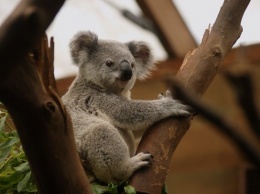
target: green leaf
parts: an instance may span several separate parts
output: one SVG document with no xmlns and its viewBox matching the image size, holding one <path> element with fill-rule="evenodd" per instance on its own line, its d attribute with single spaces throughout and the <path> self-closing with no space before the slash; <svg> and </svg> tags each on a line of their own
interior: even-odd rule
<svg viewBox="0 0 260 194">
<path fill-rule="evenodd" d="M 92 184 L 91 187 L 92 185 L 92 190 L 94 194 L 102 194 L 106 192 L 109 192 L 110 187 L 109 189 L 109 187 L 96 184 Z"/>
<path fill-rule="evenodd" d="M 4 131 L 5 127 L 5 123 L 7 118 L 7 113 L 4 117 L 0 118 L 0 132 Z"/>
<path fill-rule="evenodd" d="M 26 187 L 29 182 L 29 180 L 31 176 L 31 172 L 28 172 L 24 177 L 18 184 L 17 187 L 17 191 L 19 192 L 23 191 L 25 187 Z"/>
<path fill-rule="evenodd" d="M 10 153 L 12 149 L 12 147 L 8 147 L 4 149 L 1 149 L 0 152 L 0 170 L 1 170 L 3 162 L 6 160 Z"/>
<path fill-rule="evenodd" d="M 12 169 L 10 168 L 12 167 L 7 167 L 4 171 L 0 173 L 0 188 L 10 188 L 15 184 L 16 184 L 22 180 L 24 176 L 24 174 L 18 172 Z"/>
<path fill-rule="evenodd" d="M 10 138 L 1 143 L 0 144 L 0 149 L 2 149 L 13 146 L 15 144 L 20 141 L 19 140 L 17 137 L 13 137 L 11 138 Z"/>
<path fill-rule="evenodd" d="M 16 194 L 22 191 L 23 194 L 36 193 L 37 189 L 32 177 L 28 161 L 23 150 L 16 130 L 8 131 L 4 131 L 7 123 L 8 114 L 0 105 L 0 193 L 11 194 Z"/>
<path fill-rule="evenodd" d="M 168 193 L 166 184 L 164 184 L 162 192 L 162 194 L 167 194 Z"/>
<path fill-rule="evenodd" d="M 32 193 L 36 193 L 37 192 L 37 188 L 36 185 L 32 180 L 32 175 L 29 182 L 23 191 L 24 192 Z"/>
<path fill-rule="evenodd" d="M 128 185 L 124 187 L 124 190 L 126 194 L 136 194 L 135 188 L 130 185 Z"/>
<path fill-rule="evenodd" d="M 93 193 L 96 194 L 115 194 L 119 193 L 117 191 L 117 185 L 111 184 L 110 184 L 107 186 L 100 185 L 96 183 L 92 183 L 91 185 Z"/>
<path fill-rule="evenodd" d="M 29 170 L 30 169 L 29 164 L 30 163 L 26 162 L 24 163 L 23 163 L 16 167 L 13 167 L 13 169 L 19 172 L 24 172 Z"/>
</svg>

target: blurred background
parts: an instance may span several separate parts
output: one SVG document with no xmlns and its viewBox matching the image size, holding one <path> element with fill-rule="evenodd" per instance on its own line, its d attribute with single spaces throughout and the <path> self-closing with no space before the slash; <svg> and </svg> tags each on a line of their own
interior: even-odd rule
<svg viewBox="0 0 260 194">
<path fill-rule="evenodd" d="M 132 98 L 137 99 L 155 99 L 158 94 L 165 91 L 166 87 L 163 81 L 165 77 L 175 75 L 179 68 L 186 53 L 194 49 L 200 44 L 204 31 L 213 24 L 224 1 L 218 0 L 213 1 L 201 0 L 192 1 L 188 0 L 163 0 L 159 1 L 139 0 L 124 0 L 120 1 L 112 0 L 67 0 L 55 19 L 47 31 L 49 37 L 53 36 L 55 43 L 55 75 L 61 95 L 65 92 L 77 73 L 77 69 L 72 63 L 70 56 L 68 44 L 75 33 L 79 31 L 89 30 L 94 32 L 102 39 L 112 39 L 120 41 L 141 40 L 149 43 L 158 62 L 158 69 L 151 78 L 143 82 L 137 82 L 132 92 Z M 260 189 L 252 191 L 248 189 L 260 184 L 259 174 L 254 173 L 247 162 L 240 154 L 234 145 L 211 124 L 205 121 L 198 115 L 192 122 L 191 127 L 182 140 L 173 156 L 170 171 L 167 179 L 168 193 L 173 194 L 234 194 L 257 193 Z M 256 106 L 260 108 L 260 89 L 260 43 L 260 0 L 254 0 L 249 4 L 242 21 L 243 33 L 223 63 L 220 72 L 225 68 L 245 66 L 248 70 L 253 80 L 254 95 Z M 244 135 L 260 152 L 259 139 L 251 134 L 244 114 L 236 103 L 234 92 L 220 73 L 216 77 L 204 96 L 202 100 L 236 126 L 238 131 Z M 19 2 L 19 0 L 0 0 L 0 25 Z"/>
<path fill-rule="evenodd" d="M 55 19 L 47 31 L 48 36 L 54 36 L 55 40 L 55 74 L 57 79 L 76 74 L 77 68 L 72 65 L 68 47 L 69 42 L 76 32 L 84 30 L 90 30 L 98 34 L 100 38 L 107 39 L 114 39 L 119 41 L 140 40 L 148 42 L 153 49 L 157 60 L 163 60 L 168 59 L 168 54 L 161 42 L 162 38 L 158 38 L 154 33 L 149 30 L 144 29 L 123 16 L 122 11 L 126 10 L 138 17 L 143 17 L 143 11 L 135 0 L 125 0 L 121 1 L 113 0 L 67 0 Z M 158 13 L 146 13 L 148 18 L 152 14 L 158 22 L 165 38 L 171 44 L 170 48 L 179 54 L 177 57 L 182 58 L 188 50 L 191 50 L 195 44 L 199 44 L 205 29 L 211 24 L 213 24 L 224 0 L 217 0 L 213 1 L 201 0 L 192 1 L 188 0 L 173 0 L 174 7 L 164 7 L 164 5 L 157 7 Z M 242 25 L 244 29 L 243 33 L 235 46 L 252 44 L 260 42 L 260 25 L 257 24 L 260 22 L 260 0 L 254 0 L 249 5 L 243 18 Z M 0 25 L 19 2 L 19 0 L 0 0 Z M 173 31 L 169 36 L 168 32 Z M 168 0 L 164 1 L 169 3 Z"/>
</svg>

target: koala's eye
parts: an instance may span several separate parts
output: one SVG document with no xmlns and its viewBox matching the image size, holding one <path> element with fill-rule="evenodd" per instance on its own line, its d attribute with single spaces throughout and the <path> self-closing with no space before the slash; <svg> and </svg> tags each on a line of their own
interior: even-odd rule
<svg viewBox="0 0 260 194">
<path fill-rule="evenodd" d="M 132 69 L 133 67 L 134 69 L 135 64 L 133 61 L 131 64 Z"/>
<path fill-rule="evenodd" d="M 115 63 L 113 61 L 109 60 L 106 61 L 106 66 L 110 67 Z"/>
</svg>

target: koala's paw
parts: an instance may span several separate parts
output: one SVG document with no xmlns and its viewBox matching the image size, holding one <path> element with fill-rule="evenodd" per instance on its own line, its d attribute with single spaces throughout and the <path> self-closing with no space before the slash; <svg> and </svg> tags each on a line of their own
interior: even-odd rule
<svg viewBox="0 0 260 194">
<path fill-rule="evenodd" d="M 151 165 L 151 161 L 153 157 L 150 153 L 141 152 L 139 153 L 131 158 L 131 159 L 134 164 L 136 169 L 146 166 L 147 166 Z"/>
<path fill-rule="evenodd" d="M 173 99 L 171 92 L 168 90 L 167 89 L 165 96 L 163 94 L 159 94 L 158 97 L 158 99 L 163 100 L 169 101 L 167 102 L 170 103 L 169 106 L 165 107 L 171 109 L 172 113 L 172 116 L 182 116 L 186 117 L 190 116 L 190 111 L 192 111 L 192 108 L 190 106 L 182 104 L 181 101 Z"/>
<path fill-rule="evenodd" d="M 162 93 L 158 95 L 158 99 L 162 99 L 160 100 L 167 99 L 173 99 L 172 96 L 171 92 L 168 90 L 166 90 L 166 92 L 165 96 L 162 94 L 164 93 Z"/>
</svg>

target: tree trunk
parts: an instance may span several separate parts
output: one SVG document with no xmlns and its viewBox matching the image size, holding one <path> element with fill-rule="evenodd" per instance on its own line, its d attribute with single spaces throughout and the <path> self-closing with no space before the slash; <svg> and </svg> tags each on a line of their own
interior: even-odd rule
<svg viewBox="0 0 260 194">
<path fill-rule="evenodd" d="M 40 41 L 46 29 L 51 22 L 62 5 L 64 0 L 23 0 L 0 28 L 0 66 L 1 70 L 0 83 L 0 101 L 2 101 L 11 115 L 16 127 L 31 168 L 39 193 L 66 193 L 91 194 L 89 183 L 76 150 L 72 128 L 70 119 L 65 110 L 55 89 L 55 82 L 53 74 L 53 41 L 49 49 L 46 37 Z M 29 50 L 34 50 L 29 56 Z M 33 48 L 38 44 L 37 49 Z"/>
</svg>

